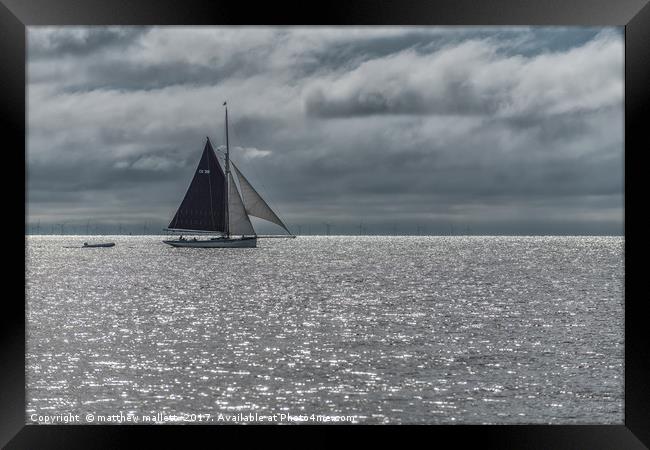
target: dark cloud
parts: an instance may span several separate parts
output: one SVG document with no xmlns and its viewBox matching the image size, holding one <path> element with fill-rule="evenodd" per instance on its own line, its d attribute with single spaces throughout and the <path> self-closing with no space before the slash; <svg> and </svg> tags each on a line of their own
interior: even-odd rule
<svg viewBox="0 0 650 450">
<path fill-rule="evenodd" d="M 37 27 L 28 29 L 28 208 L 30 221 L 84 223 L 90 218 L 97 223 L 142 225 L 144 219 L 163 226 L 181 200 L 208 135 L 216 146 L 224 144 L 222 101 L 227 99 L 231 107 L 230 135 L 234 160 L 291 225 L 322 232 L 322 223 L 332 223 L 335 232 L 356 232 L 361 220 L 374 232 L 415 231 L 417 225 L 433 233 L 470 228 L 472 232 L 498 234 L 620 234 L 623 222 L 623 42 L 620 30 L 584 28 L 316 28 L 47 28 Z"/>
<path fill-rule="evenodd" d="M 27 42 L 30 57 L 37 58 L 59 58 L 67 56 L 82 57 L 110 48 L 123 48 L 131 45 L 144 33 L 148 31 L 148 27 L 108 27 L 98 26 L 96 27 L 68 27 L 62 28 L 40 27 L 30 27 L 31 32 Z"/>
<path fill-rule="evenodd" d="M 305 103 L 306 112 L 311 115 L 324 118 L 360 116 L 383 114 L 410 114 L 414 115 L 433 114 L 458 114 L 485 115 L 495 113 L 498 108 L 498 99 L 490 96 L 479 96 L 462 80 L 449 80 L 445 86 L 445 95 L 433 102 L 423 97 L 419 91 L 408 86 L 403 87 L 398 94 L 392 95 L 370 86 L 361 89 L 344 98 L 336 99 L 329 98 L 324 89 L 315 89 L 307 95 Z"/>
</svg>

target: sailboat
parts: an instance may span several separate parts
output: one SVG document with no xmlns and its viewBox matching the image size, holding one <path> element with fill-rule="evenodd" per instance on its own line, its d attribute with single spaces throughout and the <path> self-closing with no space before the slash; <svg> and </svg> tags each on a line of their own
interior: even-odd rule
<svg viewBox="0 0 650 450">
<path fill-rule="evenodd" d="M 207 137 L 201 158 L 185 196 L 166 230 L 186 234 L 210 234 L 218 236 L 205 239 L 187 238 L 182 235 L 177 239 L 162 241 L 167 244 L 176 247 L 213 248 L 256 248 L 258 237 L 295 237 L 284 223 L 259 194 L 235 164 L 231 161 L 228 136 L 228 114 L 227 105 L 224 101 L 225 111 L 226 148 L 223 170 L 215 153 L 209 138 Z M 276 224 L 283 228 L 288 235 L 258 236 L 254 229 L 249 216 L 257 217 Z M 235 175 L 238 181 L 241 193 L 235 181 Z"/>
</svg>

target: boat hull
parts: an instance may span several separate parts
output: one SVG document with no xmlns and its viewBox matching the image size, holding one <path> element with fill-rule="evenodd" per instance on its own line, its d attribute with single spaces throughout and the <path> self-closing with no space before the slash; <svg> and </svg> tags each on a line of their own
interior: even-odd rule
<svg viewBox="0 0 650 450">
<path fill-rule="evenodd" d="M 99 244 L 85 244 L 80 248 L 103 248 L 114 247 L 115 245 L 115 243 L 101 243 Z"/>
<path fill-rule="evenodd" d="M 164 243 L 174 247 L 197 248 L 256 248 L 257 242 L 257 237 L 245 237 L 243 238 L 221 238 L 206 240 L 163 240 Z"/>
</svg>

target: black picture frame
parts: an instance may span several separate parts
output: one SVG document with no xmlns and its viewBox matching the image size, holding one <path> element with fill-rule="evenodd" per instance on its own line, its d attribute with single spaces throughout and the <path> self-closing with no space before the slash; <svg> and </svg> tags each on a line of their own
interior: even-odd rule
<svg viewBox="0 0 650 450">
<path fill-rule="evenodd" d="M 624 425 L 505 425 L 483 426 L 441 425 L 416 428 L 431 435 L 426 442 L 438 444 L 442 438 L 460 447 L 469 442 L 497 448 L 643 448 L 650 445 L 650 378 L 646 296 L 634 294 L 634 285 L 640 286 L 639 279 L 632 277 L 633 258 L 640 258 L 640 234 L 634 231 L 634 217 L 630 199 L 639 201 L 641 171 L 640 156 L 650 148 L 645 119 L 650 108 L 650 0 L 452 0 L 438 1 L 416 0 L 351 0 L 327 3 L 269 2 L 250 3 L 201 0 L 179 2 L 163 0 L 0 0 L 0 118 L 5 175 L 2 179 L 4 194 L 16 203 L 3 213 L 6 226 L 20 234 L 16 211 L 25 211 L 25 190 L 22 196 L 17 192 L 20 179 L 25 188 L 26 112 L 26 25 L 169 25 L 173 24 L 220 25 L 284 25 L 292 23 L 306 25 L 553 25 L 625 26 L 625 414 Z M 25 289 L 11 289 L 21 277 L 7 278 L 2 303 L 0 349 L 0 444 L 9 448 L 89 448 L 119 448 L 131 446 L 134 438 L 145 438 L 151 447 L 156 439 L 168 443 L 179 432 L 182 439 L 207 438 L 218 444 L 225 434 L 235 433 L 241 445 L 242 427 L 206 426 L 44 426 L 25 425 Z M 320 443 L 339 444 L 337 434 L 317 427 Z M 13 237 L 15 257 L 25 259 L 25 245 Z M 383 436 L 387 430 L 401 427 L 374 426 L 372 434 Z M 347 426 L 345 431 L 354 433 L 368 426 Z M 299 433 L 315 428 L 300 426 Z M 286 427 L 264 427 L 265 431 L 275 430 Z M 17 170 L 22 163 L 25 171 Z"/>
</svg>

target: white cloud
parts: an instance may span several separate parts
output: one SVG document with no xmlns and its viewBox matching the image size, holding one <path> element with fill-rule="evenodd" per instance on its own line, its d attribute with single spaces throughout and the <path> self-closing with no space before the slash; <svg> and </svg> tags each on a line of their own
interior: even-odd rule
<svg viewBox="0 0 650 450">
<path fill-rule="evenodd" d="M 141 157 L 130 163 L 126 161 L 119 161 L 115 163 L 114 167 L 120 169 L 129 169 L 162 172 L 171 170 L 176 168 L 183 167 L 184 164 L 182 162 L 163 157 L 157 156 L 147 156 Z"/>
<path fill-rule="evenodd" d="M 257 148 L 251 147 L 235 147 L 233 150 L 243 158 L 248 160 L 258 158 L 262 158 L 272 154 L 271 150 L 261 150 Z"/>
<path fill-rule="evenodd" d="M 504 44 L 490 39 L 464 41 L 428 54 L 422 54 L 412 49 L 366 61 L 353 70 L 340 74 L 334 74 L 312 81 L 305 91 L 306 109 L 318 115 L 339 116 L 389 113 L 434 114 L 476 114 L 507 117 L 581 112 L 615 106 L 622 107 L 623 95 L 623 43 L 619 36 L 612 33 L 602 33 L 597 38 L 583 46 L 565 52 L 547 53 L 528 57 L 507 54 L 500 51 Z"/>
</svg>

